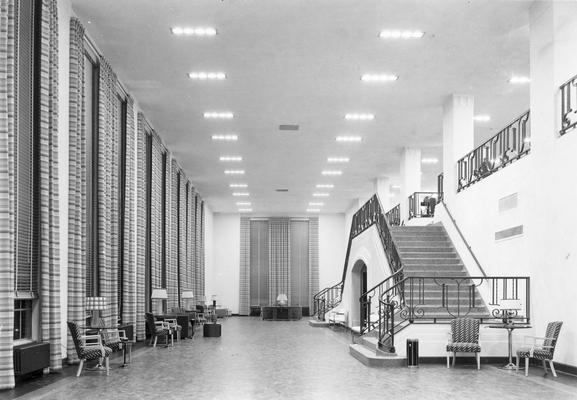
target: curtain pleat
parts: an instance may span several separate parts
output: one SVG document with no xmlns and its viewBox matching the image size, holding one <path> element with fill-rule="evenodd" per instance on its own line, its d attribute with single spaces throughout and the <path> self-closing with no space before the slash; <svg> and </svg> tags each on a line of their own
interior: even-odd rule
<svg viewBox="0 0 577 400">
<path fill-rule="evenodd" d="M 16 7 L 17 2 L 13 0 L 0 0 L 0 77 L 0 142 L 0 389 L 11 388 L 15 386 L 12 348 L 13 344 L 14 286 L 15 242 L 15 167 L 16 111 L 16 76 L 15 49 L 16 33 L 15 24 L 17 12 Z"/>
<path fill-rule="evenodd" d="M 167 216 L 170 222 L 167 229 L 169 246 L 167 250 L 169 255 L 167 266 L 167 274 L 168 308 L 179 307 L 178 266 L 178 258 L 179 204 L 179 189 L 180 169 L 177 163 L 173 158 L 170 163 L 170 169 L 168 182 L 170 182 L 170 190 L 167 191 L 170 197 L 166 203 L 170 206 L 167 212 Z"/>
<path fill-rule="evenodd" d="M 201 264 L 200 250 L 201 248 L 201 234 L 200 230 L 201 224 L 201 202 L 199 194 L 195 190 L 195 215 L 194 228 L 195 232 L 194 241 L 194 265 L 193 263 L 194 277 L 195 291 L 199 297 L 199 298 L 206 302 L 207 300 L 205 297 L 203 288 L 202 284 L 200 268 Z"/>
<path fill-rule="evenodd" d="M 204 296 L 206 295 L 205 290 L 205 214 L 204 201 L 201 200 L 200 211 L 200 223 L 196 222 L 199 226 L 200 232 L 200 247 L 198 252 L 200 257 L 199 261 L 199 265 L 200 285 L 202 295 Z"/>
<path fill-rule="evenodd" d="M 152 146 L 152 169 L 151 212 L 151 269 L 152 289 L 164 287 L 162 280 L 163 256 L 162 252 L 163 240 L 162 234 L 164 221 L 162 216 L 163 196 L 163 186 L 162 182 L 163 164 L 163 147 L 159 137 L 153 133 Z"/>
<path fill-rule="evenodd" d="M 136 171 L 136 156 L 135 151 L 137 134 L 135 125 L 134 102 L 132 98 L 128 96 L 127 101 L 126 132 L 126 150 L 125 205 L 124 214 L 125 218 L 124 231 L 124 247 L 123 298 L 124 302 L 122 319 L 123 323 L 128 324 L 137 325 L 136 280 L 137 273 L 136 258 L 136 215 L 137 211 L 136 204 L 136 184 L 137 180 Z"/>
<path fill-rule="evenodd" d="M 181 293 L 182 293 L 182 290 L 193 290 L 189 283 L 188 279 L 186 275 L 187 267 L 186 269 L 187 245 L 187 201 L 188 197 L 186 177 L 181 173 L 178 178 L 179 180 L 179 214 L 178 219 L 179 223 L 177 236 L 178 244 L 178 269 Z"/>
<path fill-rule="evenodd" d="M 250 246 L 250 219 L 247 217 L 241 217 L 240 226 L 240 254 L 239 301 L 239 315 L 250 315 L 250 255 L 251 251 Z"/>
<path fill-rule="evenodd" d="M 50 343 L 50 370 L 58 370 L 62 369 L 60 311 L 60 271 L 59 248 L 59 204 L 58 181 L 58 34 L 57 5 L 56 0 L 42 0 L 42 12 L 40 78 L 40 119 L 39 123 L 40 139 L 40 256 L 41 335 L 42 340 Z"/>
<path fill-rule="evenodd" d="M 86 222 L 86 129 L 84 123 L 86 111 L 85 107 L 84 62 L 84 28 L 78 19 L 74 18 L 70 22 L 70 32 L 69 123 L 69 195 L 68 208 L 69 212 L 68 223 L 68 312 L 67 319 L 81 324 L 84 320 L 86 315 L 84 304 L 86 293 Z M 69 363 L 76 363 L 78 359 L 72 339 L 68 331 L 67 338 L 67 356 Z"/>
<path fill-rule="evenodd" d="M 313 298 L 315 294 L 319 292 L 319 222 L 317 217 L 309 218 L 309 296 L 309 308 L 314 304 Z"/>
<path fill-rule="evenodd" d="M 139 112 L 137 124 L 137 149 L 136 172 L 137 176 L 136 193 L 136 264 L 136 317 L 137 321 L 136 328 L 136 333 L 138 340 L 145 340 L 145 313 L 147 300 L 145 284 L 146 270 L 146 211 L 146 191 L 147 184 L 146 180 L 147 160 L 147 124 L 143 115 Z"/>
<path fill-rule="evenodd" d="M 275 304 L 278 294 L 287 294 L 289 305 L 291 301 L 290 278 L 290 218 L 275 218 L 269 219 L 269 304 Z"/>
<path fill-rule="evenodd" d="M 196 231 L 195 226 L 195 192 L 191 182 L 189 180 L 188 185 L 188 204 L 187 208 L 188 212 L 187 223 L 187 243 L 186 247 L 187 251 L 187 257 L 185 273 L 188 287 L 192 288 L 195 296 L 197 300 L 200 299 L 200 293 L 198 293 L 196 286 L 196 282 L 194 278 L 195 250 L 195 235 Z"/>
</svg>

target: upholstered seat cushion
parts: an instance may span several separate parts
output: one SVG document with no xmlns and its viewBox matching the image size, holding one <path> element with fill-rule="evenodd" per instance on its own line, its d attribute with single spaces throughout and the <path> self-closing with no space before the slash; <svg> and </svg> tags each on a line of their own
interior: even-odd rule
<svg viewBox="0 0 577 400">
<path fill-rule="evenodd" d="M 533 354 L 532 357 L 539 360 L 548 360 L 552 359 L 552 357 L 551 350 L 547 349 L 538 349 L 538 348 L 533 350 Z M 529 347 L 525 347 L 523 348 L 519 348 L 516 353 L 519 358 L 524 358 L 531 357 L 531 348 Z"/>
<path fill-rule="evenodd" d="M 447 344 L 446 351 L 449 352 L 480 352 L 481 350 L 481 346 L 477 343 L 456 342 Z"/>
<path fill-rule="evenodd" d="M 79 353 L 79 358 L 82 359 L 87 360 L 91 360 L 98 359 L 102 357 L 102 352 L 100 348 L 83 348 L 81 356 Z M 103 346 L 106 358 L 108 356 L 112 353 L 112 349 L 110 348 L 111 347 Z"/>
</svg>

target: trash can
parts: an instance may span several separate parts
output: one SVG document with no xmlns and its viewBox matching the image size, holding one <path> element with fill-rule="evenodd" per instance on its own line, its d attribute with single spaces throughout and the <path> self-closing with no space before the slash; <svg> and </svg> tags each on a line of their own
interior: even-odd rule
<svg viewBox="0 0 577 400">
<path fill-rule="evenodd" d="M 407 367 L 418 367 L 419 363 L 419 343 L 418 339 L 407 339 L 406 344 Z"/>
</svg>

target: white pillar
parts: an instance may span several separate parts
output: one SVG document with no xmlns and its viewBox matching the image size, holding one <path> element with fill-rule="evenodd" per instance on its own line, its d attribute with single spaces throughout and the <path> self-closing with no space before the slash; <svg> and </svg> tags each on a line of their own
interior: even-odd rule
<svg viewBox="0 0 577 400">
<path fill-rule="evenodd" d="M 474 149 L 474 100 L 473 96 L 453 94 L 446 101 L 444 105 L 443 128 L 443 153 L 444 195 L 445 201 L 449 206 L 456 193 L 457 189 L 457 161 L 466 154 Z"/>
<path fill-rule="evenodd" d="M 390 177 L 383 177 L 381 178 L 376 178 L 374 181 L 374 191 L 378 196 L 380 200 L 382 208 L 383 214 L 390 210 L 392 207 L 390 199 L 391 198 L 390 193 L 391 193 L 390 188 Z"/>
<path fill-rule="evenodd" d="M 408 197 L 412 194 L 421 190 L 421 150 L 413 148 L 404 148 L 401 156 L 400 169 L 400 178 L 401 182 L 400 197 L 400 210 L 401 220 L 408 221 L 409 212 Z"/>
</svg>

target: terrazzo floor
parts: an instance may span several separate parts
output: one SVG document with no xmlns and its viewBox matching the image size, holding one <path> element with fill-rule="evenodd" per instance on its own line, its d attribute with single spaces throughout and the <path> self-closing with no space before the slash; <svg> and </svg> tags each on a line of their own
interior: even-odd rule
<svg viewBox="0 0 577 400">
<path fill-rule="evenodd" d="M 422 365 L 418 368 L 367 368 L 348 354 L 350 334 L 339 329 L 311 328 L 305 319 L 298 321 L 263 321 L 256 317 L 232 317 L 222 321 L 222 338 L 204 338 L 198 329 L 193 339 L 183 340 L 172 348 L 142 348 L 134 352 L 129 368 L 119 368 L 120 358 L 111 361 L 112 369 L 109 376 L 99 372 L 84 372 L 79 379 L 74 376 L 75 368 L 66 368 L 62 377 L 21 395 L 16 391 L 0 392 L 0 398 L 35 399 L 164 399 L 316 399 L 548 399 L 577 399 L 577 378 L 563 375 L 556 379 L 536 368 L 531 369 L 528 379 L 522 374 L 501 370 L 495 366 L 483 365 L 479 372 L 473 365 L 461 365 L 449 370 L 443 365 Z"/>
</svg>

